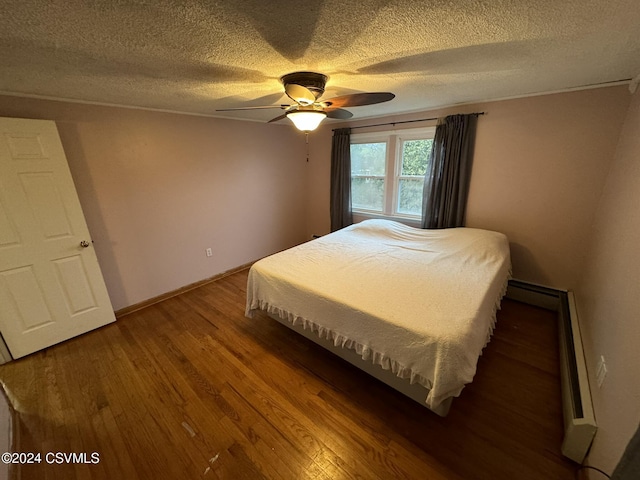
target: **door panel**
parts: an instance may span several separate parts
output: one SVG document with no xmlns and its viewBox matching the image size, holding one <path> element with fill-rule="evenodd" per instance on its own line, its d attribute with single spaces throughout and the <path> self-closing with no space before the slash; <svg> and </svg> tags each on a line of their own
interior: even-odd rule
<svg viewBox="0 0 640 480">
<path fill-rule="evenodd" d="M 40 141 L 40 137 L 38 133 L 26 133 L 22 134 L 18 133 L 6 132 L 5 135 L 11 154 L 11 158 L 14 160 L 31 159 L 39 159 L 46 158 L 45 151 Z"/>
<path fill-rule="evenodd" d="M 13 358 L 20 357 L 109 323 L 115 319 L 82 211 L 55 124 L 49 121 L 0 118 L 0 329 Z"/>
<path fill-rule="evenodd" d="M 15 319 L 21 324 L 17 327 L 24 333 L 42 326 L 53 323 L 52 316 L 46 302 L 44 293 L 36 277 L 33 266 L 26 266 L 2 272 L 3 282 L 3 290 L 7 290 L 7 295 L 2 300 L 4 304 L 11 309 Z"/>
<path fill-rule="evenodd" d="M 64 295 L 69 313 L 73 315 L 79 314 L 98 307 L 97 303 L 93 294 L 84 262 L 80 255 L 75 255 L 62 259 L 54 260 L 53 263 L 56 267 L 56 271 L 60 288 Z"/>
<path fill-rule="evenodd" d="M 44 237 L 48 239 L 70 236 L 72 234 L 67 215 L 61 198 L 55 184 L 54 172 L 38 172 L 36 173 L 21 173 L 20 178 L 24 191 L 33 215 L 37 222 Z"/>
<path fill-rule="evenodd" d="M 5 210 L 4 205 L 2 201 L 2 197 L 0 195 L 0 248 L 14 246 L 20 243 L 20 240 L 17 231 L 15 227 L 11 222 Z"/>
</svg>

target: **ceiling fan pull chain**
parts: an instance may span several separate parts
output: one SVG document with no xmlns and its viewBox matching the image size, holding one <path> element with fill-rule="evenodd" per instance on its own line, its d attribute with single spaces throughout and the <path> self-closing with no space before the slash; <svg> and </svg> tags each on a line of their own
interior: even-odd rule
<svg viewBox="0 0 640 480">
<path fill-rule="evenodd" d="M 306 153 L 306 161 L 308 164 L 309 160 L 309 131 L 305 132 Z"/>
</svg>

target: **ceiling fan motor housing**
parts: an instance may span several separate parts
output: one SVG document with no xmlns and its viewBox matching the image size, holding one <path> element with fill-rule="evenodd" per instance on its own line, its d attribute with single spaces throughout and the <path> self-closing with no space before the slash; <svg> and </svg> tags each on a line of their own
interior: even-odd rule
<svg viewBox="0 0 640 480">
<path fill-rule="evenodd" d="M 319 101 L 325 90 L 325 86 L 329 77 L 323 74 L 312 72 L 304 71 L 300 72 L 294 72 L 284 75 L 279 79 L 285 88 L 285 94 L 295 103 L 278 105 L 246 107 L 223 109 L 217 111 L 244 110 L 271 108 L 278 108 L 286 112 L 270 120 L 269 123 L 278 121 L 285 118 L 289 118 L 293 121 L 294 115 L 299 118 L 303 116 L 317 120 L 325 117 L 343 120 L 351 118 L 353 114 L 342 107 L 356 107 L 376 104 L 392 100 L 396 96 L 389 92 L 366 92 L 337 96 L 325 101 Z M 312 131 L 315 127 L 299 128 L 304 131 Z"/>
<path fill-rule="evenodd" d="M 300 85 L 311 91 L 317 99 L 321 97 L 324 92 L 325 87 L 328 77 L 323 74 L 312 72 L 295 72 L 284 75 L 279 79 L 284 85 L 293 84 Z"/>
</svg>

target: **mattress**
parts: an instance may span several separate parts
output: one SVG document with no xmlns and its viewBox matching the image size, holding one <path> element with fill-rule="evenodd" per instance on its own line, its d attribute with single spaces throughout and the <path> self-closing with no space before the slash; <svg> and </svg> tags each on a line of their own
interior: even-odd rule
<svg viewBox="0 0 640 480">
<path fill-rule="evenodd" d="M 246 314 L 249 318 L 258 309 L 274 314 L 332 341 L 335 346 L 352 349 L 364 359 L 428 389 L 425 404 L 433 410 L 448 398 L 457 396 L 474 377 L 479 356 L 492 334 L 500 301 L 505 292 L 511 269 L 508 240 L 504 234 L 485 230 L 469 228 L 424 230 L 387 220 L 367 220 L 260 260 L 253 265 L 248 275 Z"/>
</svg>

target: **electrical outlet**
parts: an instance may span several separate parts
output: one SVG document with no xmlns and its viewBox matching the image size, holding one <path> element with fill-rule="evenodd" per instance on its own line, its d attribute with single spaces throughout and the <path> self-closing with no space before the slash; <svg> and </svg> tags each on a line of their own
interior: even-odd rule
<svg viewBox="0 0 640 480">
<path fill-rule="evenodd" d="M 207 257 L 211 257 L 212 255 L 212 248 L 207 248 L 206 251 L 206 255 Z"/>
<path fill-rule="evenodd" d="M 601 388 L 607 373 L 607 369 L 605 360 L 604 356 L 601 355 L 596 368 L 596 377 L 598 388 Z"/>
</svg>

